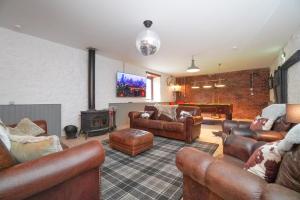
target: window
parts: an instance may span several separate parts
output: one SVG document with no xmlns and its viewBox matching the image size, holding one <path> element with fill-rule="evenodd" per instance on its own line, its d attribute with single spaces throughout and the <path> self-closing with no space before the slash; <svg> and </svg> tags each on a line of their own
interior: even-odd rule
<svg viewBox="0 0 300 200">
<path fill-rule="evenodd" d="M 153 78 L 151 77 L 147 77 L 146 88 L 146 99 L 149 100 L 153 100 Z"/>
<path fill-rule="evenodd" d="M 147 72 L 146 92 L 146 98 L 147 100 L 151 100 L 160 101 L 160 75 L 149 72 Z"/>
</svg>

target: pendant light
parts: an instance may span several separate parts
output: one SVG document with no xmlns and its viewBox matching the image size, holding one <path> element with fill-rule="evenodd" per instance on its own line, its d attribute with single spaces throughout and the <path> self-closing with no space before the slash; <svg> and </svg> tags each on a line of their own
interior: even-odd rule
<svg viewBox="0 0 300 200">
<path fill-rule="evenodd" d="M 154 54 L 159 50 L 160 46 L 160 39 L 158 35 L 153 31 L 149 30 L 153 23 L 151 20 L 145 20 L 143 23 L 146 28 L 147 29 L 143 31 L 137 36 L 136 41 L 136 47 L 141 54 L 145 56 L 153 55 Z"/>
<path fill-rule="evenodd" d="M 202 88 L 207 89 L 208 89 L 212 88 L 212 85 L 208 83 L 210 82 L 206 81 L 204 85 L 203 84 Z"/>
<path fill-rule="evenodd" d="M 193 89 L 199 89 L 200 88 L 195 81 L 191 87 Z"/>
<path fill-rule="evenodd" d="M 216 82 L 214 86 L 217 88 L 222 88 L 227 86 L 222 82 L 222 81 L 220 77 L 220 70 L 221 64 L 219 64 L 219 78 L 217 82 L 217 84 Z"/>
<path fill-rule="evenodd" d="M 201 71 L 200 70 L 200 68 L 195 65 L 194 57 L 192 55 L 192 62 L 190 67 L 188 67 L 186 71 L 192 73 Z"/>
</svg>

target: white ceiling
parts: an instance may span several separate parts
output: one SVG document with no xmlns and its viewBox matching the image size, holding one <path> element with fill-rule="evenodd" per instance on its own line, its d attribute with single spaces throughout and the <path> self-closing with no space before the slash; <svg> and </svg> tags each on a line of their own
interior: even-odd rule
<svg viewBox="0 0 300 200">
<path fill-rule="evenodd" d="M 217 64 L 222 63 L 222 71 L 231 71 L 244 69 L 266 67 L 270 65 L 291 36 L 300 26 L 300 0 L 25 0 L 0 0 L 0 26 L 15 30 L 14 25 L 21 24 L 21 32 L 74 47 L 84 49 L 90 46 L 97 48 L 101 54 L 133 64 L 176 75 L 184 75 L 186 67 L 190 64 L 191 56 L 195 55 L 196 64 L 201 68 L 200 74 L 213 73 L 217 72 Z M 147 19 L 153 20 L 152 28 L 158 33 L 161 39 L 161 48 L 157 54 L 147 57 L 142 56 L 135 48 L 135 39 L 138 33 L 143 30 L 142 22 Z M 231 48 L 237 46 L 236 51 Z"/>
</svg>

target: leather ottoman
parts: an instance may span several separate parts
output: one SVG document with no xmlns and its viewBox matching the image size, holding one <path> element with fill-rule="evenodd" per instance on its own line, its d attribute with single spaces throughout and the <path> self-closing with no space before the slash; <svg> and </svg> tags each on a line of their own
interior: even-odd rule
<svg viewBox="0 0 300 200">
<path fill-rule="evenodd" d="M 118 131 L 112 132 L 109 136 L 109 143 L 111 148 L 118 150 L 131 156 L 134 156 L 140 153 L 152 148 L 153 146 L 153 134 L 147 131 L 129 128 L 127 129 L 123 129 Z"/>
</svg>

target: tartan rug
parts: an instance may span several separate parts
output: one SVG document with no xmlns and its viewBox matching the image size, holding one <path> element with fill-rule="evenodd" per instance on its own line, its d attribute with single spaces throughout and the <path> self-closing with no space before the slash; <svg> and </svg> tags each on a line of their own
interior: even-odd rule
<svg viewBox="0 0 300 200">
<path fill-rule="evenodd" d="M 183 180 L 182 173 L 177 168 L 175 162 L 176 152 L 183 147 L 187 146 L 196 148 L 212 155 L 218 147 L 218 144 L 197 141 L 191 144 L 188 144 L 184 142 L 155 136 L 153 148 L 134 157 L 129 156 L 118 151 L 110 148 L 108 139 L 102 142 L 102 143 L 106 152 L 105 162 L 102 166 L 101 187 L 102 200 L 108 200 L 165 200 L 169 199 L 174 200 L 178 200 L 182 198 Z"/>
</svg>

